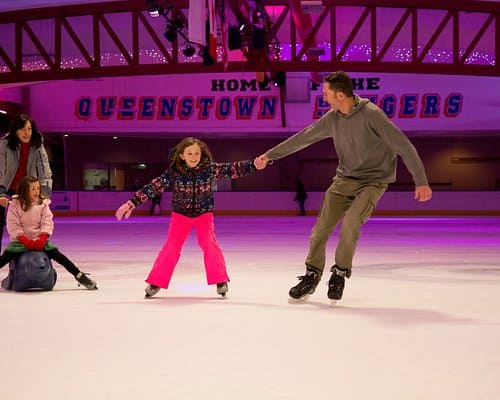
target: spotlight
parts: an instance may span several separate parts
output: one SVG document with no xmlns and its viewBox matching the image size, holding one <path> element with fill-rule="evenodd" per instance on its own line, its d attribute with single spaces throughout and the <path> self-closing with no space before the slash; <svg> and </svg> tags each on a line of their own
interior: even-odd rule
<svg viewBox="0 0 500 400">
<path fill-rule="evenodd" d="M 171 23 L 167 24 L 164 34 L 164 36 L 168 41 L 173 42 L 177 39 L 177 30 L 175 26 Z"/>
<path fill-rule="evenodd" d="M 161 8 L 157 5 L 155 0 L 149 0 L 148 3 L 148 12 L 150 17 L 154 18 L 158 18 L 162 13 L 162 12 Z"/>
<path fill-rule="evenodd" d="M 265 35 L 265 31 L 264 29 L 260 27 L 254 26 L 254 28 L 252 34 L 252 45 L 257 49 L 261 49 L 265 47 L 266 38 Z"/>
<path fill-rule="evenodd" d="M 286 85 L 286 73 L 282 71 L 279 71 L 278 73 L 277 71 L 274 77 L 274 86 L 278 87 L 282 87 Z"/>
<path fill-rule="evenodd" d="M 261 24 L 261 25 L 265 24 L 266 14 L 263 10 L 256 10 L 252 15 L 252 23 L 255 24 Z"/>
<path fill-rule="evenodd" d="M 184 22 L 183 21 L 179 16 L 175 16 L 170 22 L 173 27 L 178 30 L 182 30 L 184 26 Z"/>
<path fill-rule="evenodd" d="M 203 63 L 205 66 L 209 66 L 214 64 L 215 61 L 211 55 L 209 51 L 209 47 L 205 47 L 201 50 L 200 55 L 202 57 Z"/>
<path fill-rule="evenodd" d="M 154 18 L 158 18 L 160 16 L 160 12 L 159 9 L 156 8 L 148 10 L 148 12 L 150 16 L 150 17 Z"/>
<path fill-rule="evenodd" d="M 187 46 L 183 51 L 184 56 L 187 57 L 192 57 L 195 53 L 196 50 L 195 49 L 193 46 Z"/>
</svg>

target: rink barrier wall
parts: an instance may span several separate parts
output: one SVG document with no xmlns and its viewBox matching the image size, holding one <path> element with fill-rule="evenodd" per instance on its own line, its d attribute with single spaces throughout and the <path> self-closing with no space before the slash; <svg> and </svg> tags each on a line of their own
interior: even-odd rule
<svg viewBox="0 0 500 400">
<path fill-rule="evenodd" d="M 434 192 L 432 201 L 421 203 L 413 199 L 414 193 L 409 191 L 389 191 L 381 198 L 374 215 L 500 215 L 500 191 L 450 191 Z M 231 215 L 294 215 L 298 213 L 298 203 L 293 201 L 296 192 L 215 192 L 215 214 Z M 101 191 L 54 191 L 52 197 L 52 207 L 54 214 L 62 216 L 67 215 L 113 215 L 115 210 L 132 196 L 133 192 Z M 324 192 L 309 192 L 306 204 L 306 211 L 308 215 L 316 215 L 320 207 Z M 170 211 L 171 193 L 167 192 L 162 196 L 161 207 L 161 215 L 168 215 Z M 134 214 L 143 215 L 148 215 L 152 202 L 146 202 L 138 207 Z"/>
</svg>

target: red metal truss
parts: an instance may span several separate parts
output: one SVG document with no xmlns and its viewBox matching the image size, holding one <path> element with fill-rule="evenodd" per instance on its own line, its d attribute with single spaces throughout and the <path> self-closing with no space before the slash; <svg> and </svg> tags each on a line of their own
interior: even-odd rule
<svg viewBox="0 0 500 400">
<path fill-rule="evenodd" d="M 131 0 L 55 7 L 0 13 L 0 84 L 37 81 L 120 76 L 255 71 L 289 71 L 328 72 L 332 70 L 500 76 L 500 7 L 498 3 L 485 1 L 377 0 L 352 1 L 346 0 L 301 1 L 297 0 L 262 0 L 270 22 L 266 28 L 266 49 L 257 52 L 249 45 L 231 52 L 229 60 L 224 62 L 222 43 L 219 36 L 219 56 L 213 65 L 204 65 L 200 56 L 184 57 L 180 51 L 186 43 L 182 36 L 170 43 L 163 35 L 166 21 L 161 17 L 153 20 L 148 14 L 145 0 Z M 229 23 L 252 22 L 252 2 L 245 0 L 218 0 L 218 6 L 224 4 Z M 187 25 L 189 0 L 156 0 L 164 9 L 176 14 Z"/>
</svg>

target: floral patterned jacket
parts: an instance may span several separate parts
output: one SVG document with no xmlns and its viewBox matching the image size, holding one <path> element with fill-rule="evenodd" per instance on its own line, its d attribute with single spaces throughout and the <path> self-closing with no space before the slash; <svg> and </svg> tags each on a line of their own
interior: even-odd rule
<svg viewBox="0 0 500 400">
<path fill-rule="evenodd" d="M 212 190 L 212 184 L 215 179 L 239 178 L 250 174 L 256 171 L 253 161 L 246 160 L 228 163 L 220 163 L 209 161 L 203 163 L 192 169 L 188 168 L 186 173 L 182 173 L 174 167 L 170 167 L 162 174 L 154 179 L 138 191 L 134 195 L 130 200 L 136 206 L 141 204 L 168 189 L 172 189 L 172 210 L 177 213 L 190 217 L 196 217 L 212 211 L 214 207 L 214 198 Z"/>
</svg>

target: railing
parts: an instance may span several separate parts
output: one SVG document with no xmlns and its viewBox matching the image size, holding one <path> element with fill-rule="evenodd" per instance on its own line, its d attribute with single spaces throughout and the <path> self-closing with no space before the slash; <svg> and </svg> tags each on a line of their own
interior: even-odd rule
<svg viewBox="0 0 500 400">
<path fill-rule="evenodd" d="M 56 7 L 0 13 L 0 84 L 49 80 L 119 76 L 252 71 L 309 71 L 318 73 L 336 70 L 356 71 L 500 76 L 500 8 L 497 2 L 477 1 L 378 1 L 324 0 L 320 2 L 292 0 L 264 0 L 266 17 L 264 46 L 256 50 L 251 42 L 244 44 L 241 49 L 228 52 L 222 44 L 223 27 L 219 25 L 219 43 L 214 65 L 205 65 L 199 53 L 186 56 L 180 50 L 189 44 L 184 33 L 171 42 L 165 39 L 165 17 L 149 18 L 145 0 L 132 0 Z M 251 9 L 247 2 L 226 0 L 225 14 L 229 25 L 248 20 Z M 171 0 L 163 4 L 184 21 L 188 20 L 188 0 Z"/>
</svg>

